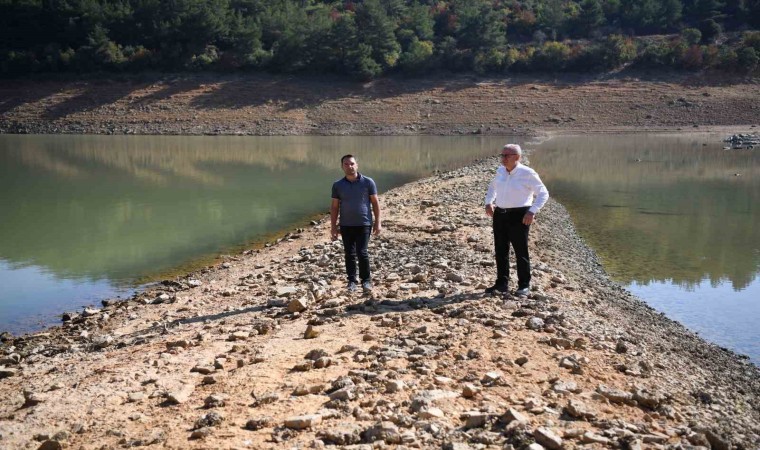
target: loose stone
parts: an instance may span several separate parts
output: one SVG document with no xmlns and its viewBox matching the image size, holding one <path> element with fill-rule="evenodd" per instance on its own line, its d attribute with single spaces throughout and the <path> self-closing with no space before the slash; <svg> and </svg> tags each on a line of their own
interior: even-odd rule
<svg viewBox="0 0 760 450">
<path fill-rule="evenodd" d="M 290 417 L 285 420 L 284 425 L 287 428 L 296 430 L 300 430 L 312 427 L 319 424 L 322 420 L 322 416 L 317 414 L 312 414 L 310 415 L 306 415 Z"/>
</svg>

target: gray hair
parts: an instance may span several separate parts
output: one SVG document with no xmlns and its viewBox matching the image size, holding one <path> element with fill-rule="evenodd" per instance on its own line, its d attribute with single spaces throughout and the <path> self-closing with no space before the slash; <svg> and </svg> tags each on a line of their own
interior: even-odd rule
<svg viewBox="0 0 760 450">
<path fill-rule="evenodd" d="M 521 156 L 522 154 L 522 150 L 519 144 L 508 144 L 503 147 L 504 150 L 508 149 L 517 152 L 517 154 Z"/>
</svg>

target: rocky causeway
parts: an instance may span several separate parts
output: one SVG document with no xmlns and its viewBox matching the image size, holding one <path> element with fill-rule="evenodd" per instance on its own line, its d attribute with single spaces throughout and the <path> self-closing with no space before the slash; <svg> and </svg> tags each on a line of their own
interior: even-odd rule
<svg viewBox="0 0 760 450">
<path fill-rule="evenodd" d="M 18 337 L 3 334 L 0 349 L 0 449 L 198 448 L 307 448 L 576 449 L 756 449 L 760 447 L 760 370 L 743 357 L 708 342 L 654 310 L 609 279 L 592 250 L 578 236 L 564 207 L 551 200 L 539 215 L 531 233 L 533 287 L 526 297 L 484 295 L 494 276 L 490 222 L 480 204 L 497 162 L 494 157 L 463 168 L 404 185 L 381 195 L 385 230 L 370 242 L 375 287 L 369 296 L 345 292 L 341 243 L 330 241 L 327 216 L 264 247 L 225 257 L 214 266 L 161 283 L 126 300 L 104 301 L 104 306 L 65 314 L 62 326 Z"/>
</svg>

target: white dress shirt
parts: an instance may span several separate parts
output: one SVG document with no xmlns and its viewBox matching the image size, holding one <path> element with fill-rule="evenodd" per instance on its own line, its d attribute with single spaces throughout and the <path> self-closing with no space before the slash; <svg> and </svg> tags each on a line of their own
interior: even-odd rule
<svg viewBox="0 0 760 450">
<path fill-rule="evenodd" d="M 536 172 L 532 169 L 517 162 L 516 167 L 509 173 L 504 166 L 500 166 L 489 186 L 485 199 L 485 205 L 492 204 L 500 208 L 516 208 L 530 206 L 529 211 L 535 214 L 545 205 L 549 197 L 549 192 Z"/>
</svg>

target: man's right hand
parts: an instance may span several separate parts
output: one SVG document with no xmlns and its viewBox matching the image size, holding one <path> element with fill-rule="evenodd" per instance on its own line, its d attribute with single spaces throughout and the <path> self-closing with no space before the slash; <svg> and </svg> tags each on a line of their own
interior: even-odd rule
<svg viewBox="0 0 760 450">
<path fill-rule="evenodd" d="M 494 213 L 494 208 L 492 204 L 487 204 L 485 208 L 485 211 L 488 217 L 493 217 Z"/>
<path fill-rule="evenodd" d="M 340 235 L 337 225 L 331 225 L 331 237 L 333 241 L 338 239 L 339 233 Z"/>
</svg>

